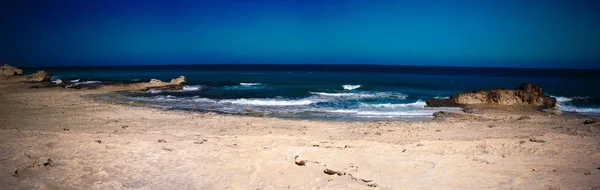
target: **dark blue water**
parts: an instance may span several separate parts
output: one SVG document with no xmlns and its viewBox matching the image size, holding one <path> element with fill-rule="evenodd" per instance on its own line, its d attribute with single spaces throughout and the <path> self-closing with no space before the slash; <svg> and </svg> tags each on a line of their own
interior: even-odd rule
<svg viewBox="0 0 600 190">
<path fill-rule="evenodd" d="M 351 65 L 182 65 L 178 66 L 146 66 L 26 68 L 30 73 L 38 69 L 45 69 L 61 80 L 98 81 L 105 83 L 129 83 L 137 81 L 149 81 L 152 77 L 166 81 L 181 75 L 187 76 L 188 84 L 183 92 L 150 92 L 138 94 L 127 94 L 127 99 L 148 102 L 154 105 L 193 110 L 202 110 L 209 109 L 231 113 L 242 113 L 251 110 L 279 117 L 338 119 L 343 120 L 366 119 L 405 119 L 429 117 L 433 112 L 441 110 L 456 110 L 451 108 L 425 108 L 425 99 L 432 97 L 445 97 L 462 92 L 488 88 L 503 88 L 512 89 L 524 82 L 531 82 L 541 85 L 546 93 L 559 98 L 559 109 L 586 114 L 596 114 L 600 112 L 600 70 L 521 69 L 507 68 L 426 67 L 404 66 Z"/>
</svg>

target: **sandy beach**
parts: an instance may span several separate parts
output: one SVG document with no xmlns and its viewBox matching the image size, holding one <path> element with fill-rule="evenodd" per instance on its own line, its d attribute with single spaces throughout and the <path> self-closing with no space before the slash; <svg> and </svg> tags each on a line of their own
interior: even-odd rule
<svg viewBox="0 0 600 190">
<path fill-rule="evenodd" d="M 120 89 L 116 88 L 82 89 L 46 88 L 32 89 L 33 84 L 2 81 L 0 87 L 0 182 L 2 189 L 553 189 L 591 189 L 600 187 L 600 122 L 591 118 L 565 115 L 561 116 L 518 108 L 487 109 L 481 114 L 458 114 L 423 122 L 384 121 L 380 122 L 334 122 L 279 119 L 275 118 L 188 112 L 122 105 L 94 100 L 89 96 Z"/>
</svg>

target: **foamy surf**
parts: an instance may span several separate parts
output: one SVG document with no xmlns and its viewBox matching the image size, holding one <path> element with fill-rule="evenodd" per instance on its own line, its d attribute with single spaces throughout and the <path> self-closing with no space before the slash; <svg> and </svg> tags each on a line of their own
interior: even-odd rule
<svg viewBox="0 0 600 190">
<path fill-rule="evenodd" d="M 242 86 L 255 86 L 264 85 L 262 83 L 238 83 Z"/>
<path fill-rule="evenodd" d="M 57 80 L 52 80 L 53 83 L 57 84 L 61 84 L 63 81 L 60 79 L 55 79 Z"/>
<path fill-rule="evenodd" d="M 291 106 L 308 105 L 314 103 L 313 101 L 309 100 L 287 100 L 267 99 L 238 99 L 234 100 L 224 100 L 218 101 L 222 103 L 227 103 L 244 105 L 265 106 Z"/>
<path fill-rule="evenodd" d="M 183 87 L 183 91 L 197 91 L 202 89 L 204 87 L 200 85 L 186 85 Z"/>
<path fill-rule="evenodd" d="M 332 97 L 336 98 L 360 100 L 361 99 L 370 99 L 381 98 L 402 99 L 406 99 L 408 96 L 405 94 L 397 92 L 367 92 L 347 93 L 345 92 L 339 93 L 317 92 L 310 92 L 310 94 L 327 97 Z"/>
<path fill-rule="evenodd" d="M 81 82 L 75 82 L 71 84 L 66 86 L 65 88 L 70 88 L 80 85 L 88 85 L 93 86 L 98 85 L 102 83 L 101 81 L 85 81 Z"/>
<path fill-rule="evenodd" d="M 600 114 L 600 108 L 579 107 L 572 105 L 572 101 L 577 99 L 581 100 L 582 99 L 587 99 L 590 97 L 578 97 L 580 96 L 571 97 L 551 96 L 555 98 L 556 98 L 557 101 L 556 106 L 559 110 L 569 112 L 573 112 L 585 114 Z"/>
<path fill-rule="evenodd" d="M 342 85 L 343 89 L 346 90 L 354 90 L 359 88 L 363 86 L 361 85 Z"/>
</svg>

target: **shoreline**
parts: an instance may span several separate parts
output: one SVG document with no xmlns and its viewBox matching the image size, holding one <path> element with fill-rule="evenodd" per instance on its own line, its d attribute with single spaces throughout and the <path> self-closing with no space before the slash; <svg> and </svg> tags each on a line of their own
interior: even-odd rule
<svg viewBox="0 0 600 190">
<path fill-rule="evenodd" d="M 299 120 L 177 111 L 113 104 L 93 100 L 85 96 L 112 91 L 121 88 L 75 89 L 50 88 L 26 89 L 30 84 L 0 82 L 0 135 L 1 139 L 0 184 L 16 189 L 81 189 L 157 188 L 196 189 L 253 189 L 260 188 L 287 189 L 367 189 L 483 189 L 590 189 L 600 186 L 600 123 L 582 124 L 591 118 L 579 116 L 559 116 L 541 113 L 502 111 L 491 111 L 481 114 L 459 114 L 424 122 L 384 121 L 372 122 L 340 122 Z"/>
</svg>

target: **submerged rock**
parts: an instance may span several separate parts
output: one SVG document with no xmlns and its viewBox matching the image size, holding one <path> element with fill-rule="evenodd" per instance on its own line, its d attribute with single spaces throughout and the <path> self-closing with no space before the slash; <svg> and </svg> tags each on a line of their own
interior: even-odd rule
<svg viewBox="0 0 600 190">
<path fill-rule="evenodd" d="M 426 101 L 427 106 L 432 107 L 463 107 L 466 105 L 483 104 L 506 105 L 526 105 L 546 109 L 555 107 L 556 102 L 556 98 L 544 94 L 540 86 L 529 83 L 524 83 L 514 90 L 504 89 L 482 90 L 457 94 L 445 99 L 439 99 L 431 98 Z"/>
<path fill-rule="evenodd" d="M 12 76 L 16 75 L 20 76 L 23 75 L 23 70 L 7 64 L 0 66 L 0 74 L 5 75 Z"/>
</svg>

